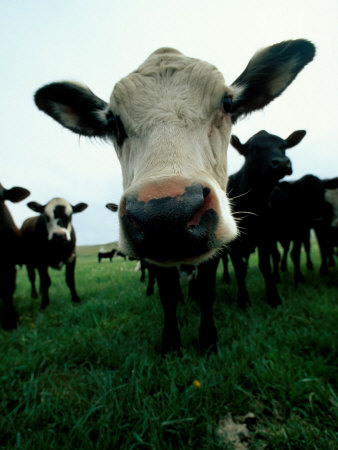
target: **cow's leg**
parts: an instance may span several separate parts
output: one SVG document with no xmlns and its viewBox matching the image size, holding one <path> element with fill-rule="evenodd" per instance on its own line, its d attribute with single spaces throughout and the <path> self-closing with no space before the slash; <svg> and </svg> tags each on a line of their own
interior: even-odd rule
<svg viewBox="0 0 338 450">
<path fill-rule="evenodd" d="M 290 246 L 290 241 L 288 240 L 286 241 L 284 241 L 281 243 L 283 248 L 283 254 L 281 264 L 281 269 L 283 272 L 287 272 L 287 258 Z"/>
<path fill-rule="evenodd" d="M 238 305 L 240 308 L 244 308 L 248 306 L 249 302 L 249 295 L 247 290 L 245 281 L 247 270 L 247 264 L 243 256 L 235 250 L 230 253 L 230 254 L 235 273 L 238 289 Z"/>
<path fill-rule="evenodd" d="M 66 264 L 66 282 L 70 290 L 72 298 L 72 301 L 78 303 L 80 302 L 80 299 L 76 291 L 75 284 L 75 273 L 76 257 L 74 257 L 72 261 Z"/>
<path fill-rule="evenodd" d="M 302 243 L 301 239 L 295 239 L 293 242 L 293 247 L 291 253 L 291 258 L 293 262 L 294 266 L 294 280 L 296 283 L 305 281 L 303 274 L 301 272 L 300 265 L 300 261 L 301 243 Z"/>
<path fill-rule="evenodd" d="M 311 258 L 311 253 L 310 234 L 310 230 L 308 230 L 304 239 L 304 247 L 306 254 L 306 263 L 307 267 L 309 270 L 313 270 L 313 264 Z"/>
<path fill-rule="evenodd" d="M 146 293 L 147 296 L 151 296 L 154 292 L 155 278 L 155 274 L 152 266 L 150 265 L 148 265 L 148 283 Z"/>
<path fill-rule="evenodd" d="M 28 275 L 31 285 L 31 297 L 33 298 L 37 298 L 38 296 L 38 294 L 35 285 L 35 268 L 33 265 L 27 264 L 27 271 Z"/>
<path fill-rule="evenodd" d="M 40 278 L 40 287 L 42 295 L 41 306 L 42 309 L 45 309 L 49 304 L 50 303 L 48 291 L 51 284 L 51 280 L 48 273 L 48 266 L 46 265 L 40 265 L 39 267 L 38 265 L 38 270 Z"/>
<path fill-rule="evenodd" d="M 222 281 L 228 283 L 230 282 L 229 267 L 229 258 L 228 253 L 226 250 L 222 252 L 222 256 L 221 257 L 223 264 L 223 276 Z"/>
<path fill-rule="evenodd" d="M 146 269 L 146 265 L 147 263 L 142 259 L 140 259 L 140 266 L 141 274 L 140 281 L 143 282 L 145 281 Z"/>
<path fill-rule="evenodd" d="M 153 266 L 154 275 L 158 283 L 159 293 L 164 312 L 164 324 L 162 336 L 162 353 L 163 355 L 171 351 L 179 351 L 181 344 L 180 334 L 177 321 L 176 312 L 176 308 L 179 301 L 181 300 L 182 296 L 179 280 L 179 274 L 176 267 L 165 268 L 156 266 Z"/>
<path fill-rule="evenodd" d="M 280 254 L 278 248 L 276 240 L 275 242 L 273 242 L 271 249 L 271 253 L 273 264 L 273 278 L 276 283 L 280 281 L 279 265 L 280 263 Z"/>
<path fill-rule="evenodd" d="M 320 227 L 316 227 L 315 230 L 316 235 L 321 256 L 321 260 L 320 273 L 322 275 L 328 275 L 329 271 L 328 264 L 328 260 L 331 254 L 328 229 L 326 228 Z"/>
<path fill-rule="evenodd" d="M 199 265 L 198 270 L 195 287 L 196 287 L 195 294 L 195 298 L 200 307 L 201 317 L 199 333 L 200 345 L 202 351 L 210 351 L 217 352 L 217 333 L 213 317 L 213 304 L 215 296 L 216 273 L 219 262 L 219 258 L 214 258 L 207 262 Z"/>
<path fill-rule="evenodd" d="M 263 244 L 258 247 L 259 264 L 259 268 L 264 278 L 265 283 L 267 300 L 269 305 L 273 307 L 276 307 L 282 303 L 282 302 L 272 275 L 270 262 L 270 258 L 271 246 Z"/>
<path fill-rule="evenodd" d="M 9 264 L 0 268 L 1 271 L 0 276 L 1 297 L 3 298 L 4 311 L 3 312 L 3 327 L 6 331 L 17 327 L 18 315 L 14 307 L 13 302 L 13 296 L 15 289 L 16 273 L 16 269 L 14 264 Z"/>
</svg>

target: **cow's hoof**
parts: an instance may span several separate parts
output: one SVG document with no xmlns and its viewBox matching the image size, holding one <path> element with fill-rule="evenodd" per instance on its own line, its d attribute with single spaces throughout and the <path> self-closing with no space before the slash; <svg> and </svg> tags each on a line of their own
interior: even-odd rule
<svg viewBox="0 0 338 450">
<path fill-rule="evenodd" d="M 168 333 L 165 331 L 163 332 L 162 341 L 162 347 L 161 352 L 163 357 L 164 356 L 169 353 L 173 353 L 174 352 L 179 354 L 180 353 L 181 343 L 180 334 L 178 330 L 176 332 Z"/>
<path fill-rule="evenodd" d="M 208 355 L 210 354 L 217 353 L 217 332 L 215 327 L 211 328 L 205 329 L 202 329 L 201 327 L 199 336 L 200 338 L 200 349 L 201 353 Z"/>
<path fill-rule="evenodd" d="M 47 308 L 50 302 L 49 299 L 43 299 L 41 303 L 41 309 L 43 310 Z"/>
<path fill-rule="evenodd" d="M 72 297 L 72 301 L 75 303 L 80 303 L 81 301 L 81 300 L 77 295 L 76 297 Z"/>
</svg>

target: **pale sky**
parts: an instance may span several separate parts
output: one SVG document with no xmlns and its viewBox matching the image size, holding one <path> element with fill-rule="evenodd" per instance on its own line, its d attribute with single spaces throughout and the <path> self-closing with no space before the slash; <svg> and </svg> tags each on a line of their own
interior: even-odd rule
<svg viewBox="0 0 338 450">
<path fill-rule="evenodd" d="M 309 172 L 322 178 L 338 177 L 338 95 L 336 86 L 338 78 L 338 0 L 231 0 L 123 0 L 0 0 L 1 96 L 1 126 L 0 143 L 2 166 L 0 181 L 5 187 L 22 186 L 32 191 L 30 197 L 18 204 L 7 203 L 18 226 L 28 217 L 35 214 L 25 206 L 28 201 L 48 202 L 53 197 L 65 197 L 70 203 L 87 202 L 90 208 L 73 217 L 79 245 L 102 244 L 118 239 L 118 217 L 104 207 L 107 202 L 119 202 L 122 192 L 121 170 L 113 147 L 100 141 L 81 138 L 62 127 L 37 109 L 33 101 L 33 94 L 40 86 L 55 81 L 69 80 L 84 83 L 99 96 L 107 102 L 115 83 L 135 69 L 157 48 L 167 46 L 176 48 L 188 56 L 205 60 L 216 66 L 223 74 L 227 83 L 231 84 L 243 70 L 257 49 L 288 39 L 306 38 L 316 44 L 317 52 L 314 61 L 307 66 L 283 94 L 261 112 L 257 112 L 236 124 L 232 131 L 244 142 L 251 136 L 262 129 L 285 138 L 297 129 L 307 129 L 307 134 L 301 143 L 287 153 L 293 164 L 294 173 L 289 179 L 296 179 Z M 236 172 L 244 161 L 230 146 L 228 152 L 229 174 Z"/>
</svg>

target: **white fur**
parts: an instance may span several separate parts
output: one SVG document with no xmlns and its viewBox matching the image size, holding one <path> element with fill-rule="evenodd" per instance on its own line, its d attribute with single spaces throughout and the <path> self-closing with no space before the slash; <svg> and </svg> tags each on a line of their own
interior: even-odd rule
<svg viewBox="0 0 338 450">
<path fill-rule="evenodd" d="M 48 202 L 48 203 L 45 207 L 45 214 L 47 214 L 49 218 L 47 225 L 48 238 L 50 241 L 53 237 L 53 234 L 65 234 L 68 241 L 70 241 L 71 237 L 71 233 L 72 225 L 71 220 L 68 225 L 67 228 L 61 227 L 57 224 L 57 219 L 55 218 L 53 213 L 55 206 L 60 205 L 65 207 L 65 211 L 68 216 L 71 216 L 72 212 L 72 208 L 68 201 L 62 198 L 54 198 Z"/>
<path fill-rule="evenodd" d="M 115 144 L 122 168 L 125 194 L 135 191 L 145 183 L 169 179 L 174 177 L 187 179 L 190 184 L 198 182 L 213 188 L 218 200 L 220 215 L 218 235 L 223 243 L 230 242 L 236 235 L 237 231 L 235 222 L 231 215 L 229 203 L 225 194 L 227 179 L 227 151 L 231 130 L 231 116 L 221 113 L 221 102 L 225 93 L 238 96 L 243 88 L 226 88 L 222 74 L 216 68 L 208 63 L 187 57 L 170 49 L 168 53 L 161 49 L 149 57 L 139 69 L 117 83 L 111 96 L 109 109 L 120 116 L 129 137 L 120 148 Z M 123 252 L 128 253 L 128 244 L 121 225 L 120 230 L 120 245 Z"/>
</svg>

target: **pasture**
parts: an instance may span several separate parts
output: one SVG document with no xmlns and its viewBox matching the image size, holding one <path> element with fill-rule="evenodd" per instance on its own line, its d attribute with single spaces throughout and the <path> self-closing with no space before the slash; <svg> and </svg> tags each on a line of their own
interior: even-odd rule
<svg viewBox="0 0 338 450">
<path fill-rule="evenodd" d="M 324 279 L 318 275 L 319 260 L 318 249 L 313 249 L 314 273 L 302 266 L 307 282 L 295 288 L 290 262 L 288 274 L 283 273 L 279 289 L 284 302 L 276 311 L 265 304 L 263 280 L 258 268 L 256 256 L 251 257 L 247 280 L 252 305 L 244 311 L 235 306 L 236 284 L 230 264 L 231 284 L 222 284 L 222 265 L 218 270 L 214 314 L 219 337 L 219 353 L 209 357 L 201 356 L 198 349 L 199 307 L 187 299 L 178 308 L 183 350 L 181 355 L 160 356 L 162 310 L 157 291 L 150 299 L 145 296 L 146 285 L 139 282 L 140 273 L 134 271 L 136 262 L 116 258 L 97 263 L 97 248 L 80 248 L 76 272 L 77 289 L 83 303 L 73 304 L 64 280 L 64 269 L 60 272 L 51 269 L 50 306 L 44 311 L 40 311 L 40 299 L 31 299 L 26 269 L 18 270 L 17 285 L 14 302 L 20 317 L 20 328 L 11 332 L 0 331 L 0 448 L 5 449 L 179 449 L 247 448 L 292 449 L 338 449 L 337 345 L 338 341 L 338 293 L 337 267 Z M 230 439 L 233 430 L 237 431 L 237 441 Z M 183 284 L 185 298 L 188 286 Z"/>
</svg>

